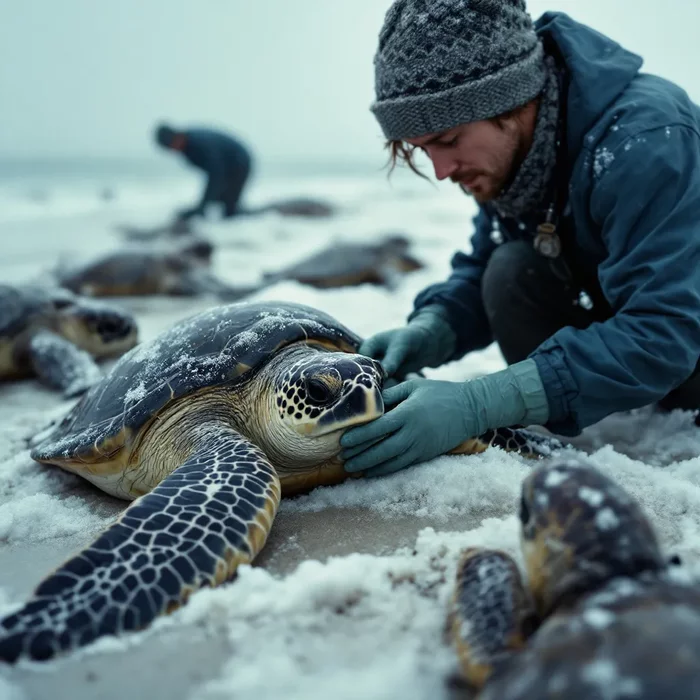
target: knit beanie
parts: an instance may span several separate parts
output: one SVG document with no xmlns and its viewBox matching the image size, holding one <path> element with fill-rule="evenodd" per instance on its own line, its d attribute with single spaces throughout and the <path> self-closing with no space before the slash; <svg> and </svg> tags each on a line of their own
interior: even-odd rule
<svg viewBox="0 0 700 700">
<path fill-rule="evenodd" d="M 376 100 L 371 108 L 388 140 L 399 140 L 447 130 L 463 123 L 487 119 L 523 105 L 541 93 L 545 80 L 544 53 L 523 0 L 396 0 L 386 14 L 374 60 Z"/>
</svg>

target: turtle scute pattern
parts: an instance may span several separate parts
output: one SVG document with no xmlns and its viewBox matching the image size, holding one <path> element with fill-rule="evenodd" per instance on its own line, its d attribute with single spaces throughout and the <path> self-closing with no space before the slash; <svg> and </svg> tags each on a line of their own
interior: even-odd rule
<svg viewBox="0 0 700 700">
<path fill-rule="evenodd" d="M 356 349 L 360 342 L 357 336 L 323 312 L 301 304 L 260 302 L 250 303 L 244 302 L 218 306 L 184 319 L 152 340 L 140 344 L 120 358 L 111 370 L 107 380 L 94 387 L 63 420 L 49 440 L 33 449 L 32 458 L 47 461 L 58 456 L 67 457 L 118 433 L 126 425 L 136 429 L 172 398 L 223 382 L 236 382 L 275 352 L 280 344 L 317 337 Z"/>
<path fill-rule="evenodd" d="M 192 592 L 204 586 L 215 586 L 231 578 L 239 563 L 249 563 L 265 542 L 279 503 L 280 485 L 275 470 L 261 451 L 232 430 L 224 434 L 218 426 L 215 434 L 204 440 L 202 449 L 196 452 L 167 479 L 129 508 L 93 545 L 65 563 L 37 589 L 30 603 L 0 622 L 0 660 L 13 661 L 23 655 L 39 660 L 50 658 L 61 650 L 84 645 L 105 634 L 115 634 L 144 628 L 157 617 L 182 605 Z"/>
<path fill-rule="evenodd" d="M 476 700 L 549 700 L 646 700 L 672 698 L 680 700 L 700 699 L 700 583 L 671 566 L 662 552 L 655 532 L 638 503 L 613 480 L 585 463 L 569 461 L 536 468 L 523 482 L 520 509 L 521 541 L 527 577 L 521 579 L 516 562 L 503 551 L 474 548 L 465 551 L 460 559 L 448 617 L 449 627 L 464 679 L 476 691 Z"/>
<path fill-rule="evenodd" d="M 42 659 L 80 647 L 99 637 L 143 628 L 156 617 L 183 603 L 194 590 L 229 579 L 239 564 L 250 562 L 263 546 L 279 504 L 281 485 L 273 465 L 280 469 L 286 494 L 348 478 L 336 460 L 338 448 L 335 432 L 355 420 L 378 416 L 383 407 L 380 390 L 385 377 L 376 361 L 355 354 L 361 339 L 322 311 L 292 303 L 260 302 L 222 306 L 186 319 L 125 355 L 30 454 L 35 460 L 63 466 L 92 480 L 102 475 L 101 488 L 135 500 L 115 524 L 46 579 L 22 609 L 0 621 L 0 659 L 15 660 L 20 656 Z M 240 412 L 238 423 L 222 417 L 217 408 L 193 412 L 194 418 L 178 418 L 170 430 L 184 433 L 183 446 L 162 480 L 147 481 L 147 488 L 133 488 L 134 473 L 148 463 L 151 442 L 138 440 L 139 431 L 152 429 L 166 406 L 189 407 L 194 401 L 173 402 L 198 392 L 197 400 L 206 401 L 208 388 L 224 386 L 231 398 L 259 388 L 258 405 Z M 264 442 L 278 423 L 268 421 L 277 409 L 285 419 L 284 440 Z M 319 403 L 324 406 L 318 417 L 311 414 Z M 206 429 L 194 422 L 205 416 Z M 106 476 L 98 473 L 108 463 Z M 325 435 L 325 441 L 307 442 Z M 289 356 L 281 351 L 291 345 Z"/>
<path fill-rule="evenodd" d="M 497 447 L 510 452 L 517 452 L 526 457 L 543 457 L 550 456 L 554 450 L 562 449 L 565 445 L 551 435 L 546 435 L 521 427 L 505 427 L 495 430 L 488 430 L 477 439 L 486 447 Z"/>
</svg>

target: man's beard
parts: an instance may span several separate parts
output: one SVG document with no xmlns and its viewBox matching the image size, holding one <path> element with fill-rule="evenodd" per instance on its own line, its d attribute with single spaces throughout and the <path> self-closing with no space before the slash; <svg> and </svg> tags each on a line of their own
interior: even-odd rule
<svg viewBox="0 0 700 700">
<path fill-rule="evenodd" d="M 464 182 L 477 175 L 488 178 L 492 183 L 497 173 L 491 173 L 468 171 L 464 171 L 451 176 L 451 180 L 460 186 L 465 193 L 472 197 L 480 204 L 490 201 L 497 198 L 507 191 L 514 181 L 523 162 L 528 154 L 528 145 L 520 130 L 514 136 L 512 147 L 507 154 L 513 154 L 508 165 L 504 163 L 496 172 L 502 173 L 494 186 L 489 188 L 486 192 L 475 192 L 467 188 Z"/>
<path fill-rule="evenodd" d="M 530 147 L 523 135 L 519 132 L 516 144 L 516 150 L 506 177 L 500 187 L 496 196 L 498 196 L 509 189 L 513 183 L 521 166 L 528 154 Z"/>
</svg>

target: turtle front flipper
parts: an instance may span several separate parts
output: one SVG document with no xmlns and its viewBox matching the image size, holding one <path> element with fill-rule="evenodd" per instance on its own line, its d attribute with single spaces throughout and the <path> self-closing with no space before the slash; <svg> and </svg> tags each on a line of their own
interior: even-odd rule
<svg viewBox="0 0 700 700">
<path fill-rule="evenodd" d="M 554 437 L 544 435 L 524 428 L 515 427 L 511 428 L 501 428 L 490 430 L 479 436 L 465 441 L 449 452 L 449 454 L 471 454 L 480 453 L 491 447 L 498 447 L 509 452 L 516 452 L 521 455 L 529 458 L 548 457 L 553 451 L 563 449 L 564 445 Z"/>
<path fill-rule="evenodd" d="M 481 688 L 491 676 L 498 664 L 505 663 L 511 654 L 523 648 L 527 638 L 535 628 L 535 616 L 516 563 L 511 557 L 501 551 L 478 548 L 469 548 L 463 552 L 457 567 L 456 579 L 448 616 L 448 631 L 457 653 L 462 673 L 466 681 L 476 688 Z"/>
<path fill-rule="evenodd" d="M 32 336 L 28 344 L 28 351 L 31 364 L 39 379 L 52 388 L 60 390 L 65 398 L 73 398 L 83 393 L 102 378 L 102 372 L 89 354 L 61 336 L 48 330 L 41 330 Z"/>
<path fill-rule="evenodd" d="M 252 561 L 267 539 L 280 499 L 280 482 L 272 465 L 258 448 L 233 430 L 219 427 L 202 433 L 198 446 L 186 462 L 147 494 L 134 501 L 115 524 L 108 528 L 97 540 L 41 582 L 24 607 L 0 621 L 0 659 L 12 662 L 24 656 L 40 661 L 87 644 L 102 636 L 142 629 L 160 615 L 166 614 L 184 603 L 192 592 L 206 586 L 215 586 L 233 577 L 239 564 Z"/>
</svg>

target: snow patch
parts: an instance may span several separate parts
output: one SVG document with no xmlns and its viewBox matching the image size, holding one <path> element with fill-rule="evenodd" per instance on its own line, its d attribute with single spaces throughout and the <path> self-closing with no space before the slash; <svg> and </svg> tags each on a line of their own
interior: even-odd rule
<svg viewBox="0 0 700 700">
<path fill-rule="evenodd" d="M 308 495 L 282 501 L 281 511 L 292 512 L 319 511 L 329 508 L 365 507 L 388 519 L 398 516 L 407 516 L 415 518 L 428 518 L 436 522 L 445 522 L 453 516 L 468 515 L 472 518 L 487 517 L 503 517 L 514 512 L 520 493 L 520 484 L 531 468 L 526 459 L 495 450 L 468 457 L 440 457 L 427 463 L 406 469 L 381 479 L 359 479 L 346 482 L 338 486 L 318 488 Z"/>
<path fill-rule="evenodd" d="M 582 613 L 582 617 L 587 624 L 598 629 L 601 629 L 606 627 L 613 622 L 615 618 L 614 614 L 601 608 L 591 608 L 586 610 Z"/>
<path fill-rule="evenodd" d="M 598 490 L 583 486 L 579 490 L 579 497 L 594 508 L 600 506 L 604 499 L 604 494 Z"/>
<path fill-rule="evenodd" d="M 597 693 L 601 698 L 613 700 L 619 698 L 628 697 L 632 698 L 641 694 L 642 686 L 639 678 L 624 677 L 620 675 L 616 665 L 612 661 L 605 659 L 598 659 L 585 665 L 581 673 L 581 679 L 588 684 L 595 686 Z"/>
<path fill-rule="evenodd" d="M 317 512 L 313 527 L 328 528 L 334 509 L 358 508 L 380 515 L 385 525 L 373 533 L 386 555 L 357 554 L 328 558 L 326 551 L 305 551 L 309 559 L 284 576 L 244 566 L 236 582 L 194 594 L 187 606 L 143 632 L 101 641 L 89 648 L 107 665 L 139 643 L 147 664 L 151 646 L 168 625 L 187 633 L 195 624 L 223 628 L 231 644 L 230 663 L 195 692 L 193 700 L 223 697 L 347 698 L 352 697 L 446 699 L 445 678 L 456 666 L 454 651 L 442 643 L 441 633 L 459 551 L 466 546 L 501 548 L 521 563 L 517 506 L 522 480 L 538 463 L 496 450 L 479 455 L 442 457 L 382 479 L 356 480 L 281 503 L 281 513 Z M 276 196 L 308 190 L 339 203 L 345 209 L 337 217 L 317 222 L 268 216 L 244 221 L 202 222 L 202 231 L 216 243 L 215 273 L 231 284 L 257 281 L 262 270 L 278 269 L 335 240 L 374 240 L 380 231 L 404 230 L 414 242 L 413 251 L 427 267 L 404 277 L 394 291 L 369 285 L 321 291 L 292 282 L 278 283 L 254 295 L 255 300 L 289 300 L 320 308 L 362 336 L 404 324 L 416 294 L 429 284 L 447 278 L 455 247 L 470 252 L 463 228 L 475 211 L 473 202 L 449 184 L 434 187 L 409 174 L 387 180 L 383 172 L 376 176 L 277 181 L 268 194 Z M 659 534 L 663 548 L 679 554 L 685 563 L 671 572 L 678 578 L 698 569 L 700 558 L 700 434 L 690 412 L 656 413 L 642 410 L 610 416 L 572 440 L 571 460 L 592 463 L 639 501 Z M 100 494 L 76 476 L 31 461 L 24 441 L 70 410 L 72 404 L 30 380 L 3 385 L 0 415 L 0 542 L 7 564 L 0 586 L 11 586 L 13 551 L 48 539 L 58 550 L 72 546 L 71 536 L 101 529 L 114 517 L 99 509 Z M 3 239 L 3 273 L 8 281 L 37 274 L 37 265 L 52 266 L 59 252 L 72 248 L 89 253 L 114 248 L 112 211 L 91 219 L 74 216 L 74 200 L 61 204 L 62 190 L 53 201 L 33 208 L 33 223 L 24 204 L 0 207 L 0 217 L 22 223 L 22 236 L 9 231 Z M 224 335 L 228 328 L 211 308 L 211 299 L 151 298 L 127 301 L 136 314 L 142 343 L 131 352 L 149 369 L 157 369 L 161 346 L 153 340 L 163 331 L 199 313 L 209 314 Z M 497 347 L 493 345 L 425 374 L 430 378 L 461 381 L 502 369 L 506 365 Z M 129 195 L 156 224 L 183 193 L 168 182 L 167 194 L 156 195 L 136 189 Z M 397 550 L 392 529 L 404 522 L 433 525 L 422 531 L 411 551 Z M 639 591 L 638 584 L 621 578 L 597 595 L 596 606 Z M 153 373 L 146 372 L 124 390 L 125 402 L 142 400 Z M 173 367 L 191 371 L 216 368 L 193 363 L 192 347 L 183 347 L 173 358 Z M 263 329 L 273 328 L 281 319 L 275 313 L 264 318 Z M 35 561 L 35 580 L 48 571 L 41 560 Z M 605 677 L 605 667 L 588 668 L 592 677 Z M 560 483 L 567 476 L 564 470 L 547 475 Z M 0 186 L 0 201 L 13 204 Z M 267 196 L 257 184 L 251 196 Z M 295 533 L 282 543 L 281 550 L 294 541 Z"/>
<path fill-rule="evenodd" d="M 545 479 L 545 486 L 549 488 L 555 488 L 560 485 L 564 482 L 569 478 L 569 474 L 567 472 L 554 469 L 550 471 L 547 475 Z"/>
<path fill-rule="evenodd" d="M 607 507 L 597 513 L 595 517 L 596 526 L 601 530 L 608 530 L 613 529 L 619 526 L 619 519 L 615 513 L 611 508 Z"/>
<path fill-rule="evenodd" d="M 611 165 L 614 160 L 614 154 L 606 147 L 602 147 L 595 150 L 593 166 L 594 175 L 598 178 L 600 178 L 605 170 Z"/>
</svg>

